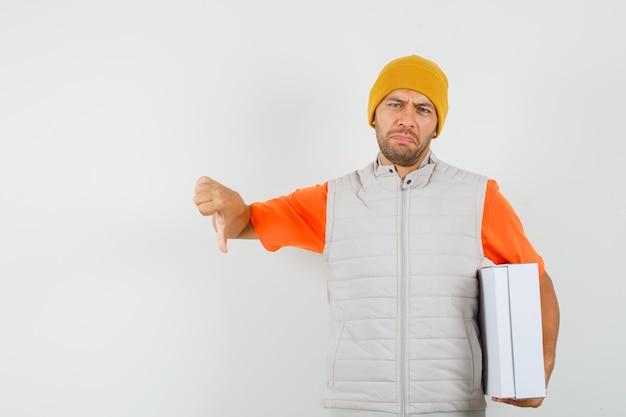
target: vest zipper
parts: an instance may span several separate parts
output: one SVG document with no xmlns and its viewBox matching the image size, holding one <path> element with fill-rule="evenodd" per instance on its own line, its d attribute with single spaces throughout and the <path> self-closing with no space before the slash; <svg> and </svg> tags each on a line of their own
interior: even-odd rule
<svg viewBox="0 0 626 417">
<path fill-rule="evenodd" d="M 408 396 L 407 392 L 408 382 L 407 337 L 407 295 L 408 267 L 407 262 L 408 258 L 407 231 L 407 221 L 408 211 L 406 207 L 408 188 L 405 188 L 405 180 L 402 178 L 401 189 L 401 223 L 400 240 L 401 260 L 400 301 L 401 305 L 400 312 L 401 316 L 400 321 L 401 336 L 400 359 L 400 376 L 401 380 L 400 405 L 400 417 L 408 417 Z"/>
</svg>

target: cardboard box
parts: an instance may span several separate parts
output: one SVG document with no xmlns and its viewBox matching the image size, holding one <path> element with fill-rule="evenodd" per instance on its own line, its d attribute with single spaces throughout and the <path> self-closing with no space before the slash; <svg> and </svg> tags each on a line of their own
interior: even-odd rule
<svg viewBox="0 0 626 417">
<path fill-rule="evenodd" d="M 537 398 L 546 396 L 540 297 L 539 289 L 538 266 L 535 262 L 525 264 L 510 264 L 481 268 L 478 273 L 480 293 L 479 301 L 480 309 L 479 316 L 483 353 L 483 381 L 485 394 L 501 398 Z"/>
</svg>

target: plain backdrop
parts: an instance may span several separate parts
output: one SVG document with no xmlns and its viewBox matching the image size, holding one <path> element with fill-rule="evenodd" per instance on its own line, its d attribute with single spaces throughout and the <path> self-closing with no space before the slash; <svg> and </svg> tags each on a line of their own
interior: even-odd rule
<svg viewBox="0 0 626 417">
<path fill-rule="evenodd" d="M 240 192 L 247 202 L 261 201 L 331 179 L 370 163 L 378 148 L 366 117 L 368 91 L 383 65 L 396 57 L 417 53 L 437 62 L 450 78 L 450 112 L 442 135 L 432 145 L 437 155 L 446 162 L 493 177 L 517 212 L 553 278 L 561 306 L 562 324 L 555 370 L 544 406 L 534 411 L 489 402 L 488 416 L 615 416 L 623 414 L 625 307 L 626 208 L 624 119 L 626 112 L 624 8 L 618 0 L 499 1 L 341 0 L 292 1 L 134 0 L 82 1 L 0 0 L 0 417 L 326 416 L 319 403 L 323 391 L 327 324 L 326 291 L 320 255 L 288 247 L 270 254 L 257 241 L 231 241 L 229 254 L 219 253 L 210 220 L 199 215 L 192 201 L 195 179 L 206 174 Z"/>
</svg>

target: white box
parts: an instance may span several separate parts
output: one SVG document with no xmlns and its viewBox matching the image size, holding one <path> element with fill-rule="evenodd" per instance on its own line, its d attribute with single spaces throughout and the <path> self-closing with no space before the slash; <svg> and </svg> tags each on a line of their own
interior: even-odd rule
<svg viewBox="0 0 626 417">
<path fill-rule="evenodd" d="M 540 398 L 546 395 L 540 296 L 539 290 L 538 263 L 525 264 L 508 264 L 491 267 L 481 268 L 478 274 L 480 293 L 479 301 L 480 309 L 479 316 L 483 353 L 483 378 L 485 395 L 503 398 Z"/>
</svg>

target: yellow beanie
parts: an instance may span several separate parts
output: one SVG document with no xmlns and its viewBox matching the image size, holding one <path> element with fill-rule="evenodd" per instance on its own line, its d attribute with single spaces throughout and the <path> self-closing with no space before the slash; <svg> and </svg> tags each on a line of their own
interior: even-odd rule
<svg viewBox="0 0 626 417">
<path fill-rule="evenodd" d="M 448 86 L 448 81 L 446 76 L 440 68 L 433 62 L 419 56 L 414 55 L 396 59 L 387 64 L 380 73 L 370 92 L 368 108 L 369 125 L 374 127 L 373 122 L 375 110 L 380 103 L 388 94 L 397 89 L 408 89 L 416 91 L 428 97 L 435 106 L 438 117 L 438 123 L 436 137 L 440 135 L 448 110 L 448 100 L 447 96 Z"/>
</svg>

